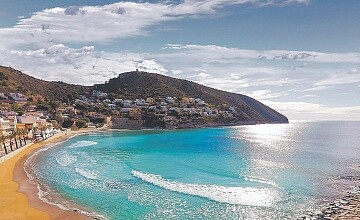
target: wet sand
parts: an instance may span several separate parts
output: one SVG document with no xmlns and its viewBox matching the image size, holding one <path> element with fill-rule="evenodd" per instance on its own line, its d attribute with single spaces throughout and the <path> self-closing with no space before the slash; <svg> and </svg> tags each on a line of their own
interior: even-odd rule
<svg viewBox="0 0 360 220">
<path fill-rule="evenodd" d="M 28 178 L 23 167 L 26 160 L 29 157 L 39 149 L 48 144 L 51 144 L 62 141 L 72 136 L 86 132 L 95 131 L 94 129 L 89 129 L 68 133 L 62 132 L 46 140 L 34 144 L 30 144 L 18 150 L 13 152 L 0 160 L 0 219 L 71 219 L 93 219 L 83 215 L 75 211 L 69 210 L 63 210 L 53 205 L 48 204 L 39 199 L 37 186 L 28 182 Z"/>
</svg>

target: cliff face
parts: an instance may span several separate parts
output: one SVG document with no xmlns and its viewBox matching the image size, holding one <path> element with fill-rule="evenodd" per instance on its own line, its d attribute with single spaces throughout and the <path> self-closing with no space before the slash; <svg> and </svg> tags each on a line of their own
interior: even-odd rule
<svg viewBox="0 0 360 220">
<path fill-rule="evenodd" d="M 219 106 L 234 106 L 240 115 L 241 114 L 244 122 L 269 123 L 288 123 L 288 119 L 283 115 L 269 107 L 254 99 L 244 95 L 222 91 L 208 87 L 186 80 L 178 79 L 153 73 L 135 71 L 120 74 L 117 78 L 110 79 L 108 83 L 94 85 L 94 89 L 100 90 L 110 93 L 121 94 L 123 98 L 140 98 L 164 96 L 181 97 L 193 97 L 199 98 L 208 103 Z"/>
<path fill-rule="evenodd" d="M 20 71 L 13 69 L 14 68 L 0 66 L 0 93 L 20 92 L 27 95 L 31 94 L 36 95 L 40 95 L 45 98 L 53 100 L 60 100 L 65 97 L 69 94 L 74 95 L 78 94 L 85 93 L 90 90 L 91 87 L 69 84 L 62 82 L 52 82 L 39 79 L 33 77 L 25 74 Z"/>
</svg>

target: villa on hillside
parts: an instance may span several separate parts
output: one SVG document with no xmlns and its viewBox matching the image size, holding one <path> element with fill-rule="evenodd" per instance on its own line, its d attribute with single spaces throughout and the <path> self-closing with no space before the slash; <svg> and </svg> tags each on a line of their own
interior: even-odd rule
<svg viewBox="0 0 360 220">
<path fill-rule="evenodd" d="M 26 96 L 20 93 L 9 93 L 9 95 L 11 98 L 12 99 L 16 102 L 26 102 L 27 100 L 27 98 L 25 97 Z"/>
</svg>

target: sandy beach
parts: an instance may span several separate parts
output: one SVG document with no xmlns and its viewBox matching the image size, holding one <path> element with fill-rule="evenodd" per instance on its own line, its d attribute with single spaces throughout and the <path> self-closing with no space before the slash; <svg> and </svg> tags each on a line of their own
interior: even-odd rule
<svg viewBox="0 0 360 220">
<path fill-rule="evenodd" d="M 48 204 L 39 199 L 38 195 L 38 191 L 35 185 L 28 182 L 27 180 L 27 176 L 23 168 L 24 163 L 28 157 L 32 155 L 36 151 L 46 145 L 62 141 L 72 136 L 87 132 L 94 131 L 94 129 L 90 129 L 86 130 L 82 130 L 69 133 L 62 132 L 46 140 L 34 144 L 30 144 L 0 159 L 0 219 L 92 219 L 92 218 L 84 216 L 77 212 L 71 210 L 69 211 L 63 210 L 53 205 Z"/>
</svg>

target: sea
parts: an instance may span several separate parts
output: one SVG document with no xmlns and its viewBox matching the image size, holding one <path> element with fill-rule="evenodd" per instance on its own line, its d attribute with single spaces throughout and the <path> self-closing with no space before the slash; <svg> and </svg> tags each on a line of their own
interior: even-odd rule
<svg viewBox="0 0 360 220">
<path fill-rule="evenodd" d="M 351 177 L 360 173 L 360 121 L 292 121 L 288 124 L 270 124 L 224 127 L 175 130 L 108 131 L 89 133 L 73 137 L 63 142 L 47 146 L 37 152 L 26 161 L 25 168 L 29 178 L 38 187 L 40 199 L 63 209 L 72 209 L 100 219 L 296 219 L 309 212 L 318 210 L 324 205 L 345 194 L 354 184 Z"/>
</svg>

